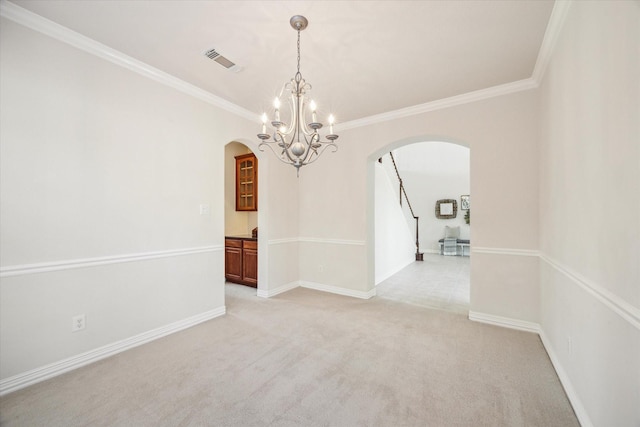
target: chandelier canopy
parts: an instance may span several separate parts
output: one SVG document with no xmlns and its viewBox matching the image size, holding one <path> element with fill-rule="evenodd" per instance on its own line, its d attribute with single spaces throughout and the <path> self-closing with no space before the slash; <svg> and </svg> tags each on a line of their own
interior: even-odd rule
<svg viewBox="0 0 640 427">
<path fill-rule="evenodd" d="M 307 101 L 306 96 L 311 89 L 311 85 L 304 80 L 300 71 L 300 32 L 308 26 L 308 20 L 303 16 L 297 15 L 290 18 L 290 24 L 297 33 L 297 71 L 294 77 L 284 85 L 273 103 L 274 111 L 271 122 L 272 134 L 267 133 L 268 116 L 264 112 L 262 116 L 262 131 L 257 136 L 263 141 L 258 145 L 262 152 L 267 145 L 280 160 L 294 166 L 299 174 L 300 167 L 314 162 L 330 146 L 334 152 L 338 149 L 335 141 L 339 136 L 333 133 L 334 115 L 328 116 L 329 133 L 326 137 L 327 141 L 322 140 L 318 131 L 324 126 L 317 119 L 316 104 L 313 100 Z M 290 109 L 290 123 L 288 124 L 280 118 L 281 96 L 287 96 Z"/>
</svg>

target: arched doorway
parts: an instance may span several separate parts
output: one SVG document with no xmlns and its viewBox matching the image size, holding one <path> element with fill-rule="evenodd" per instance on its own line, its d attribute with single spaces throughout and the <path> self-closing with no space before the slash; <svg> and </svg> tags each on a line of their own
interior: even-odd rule
<svg viewBox="0 0 640 427">
<path fill-rule="evenodd" d="M 267 164 L 263 160 L 265 156 L 252 141 L 247 141 L 243 139 L 237 139 L 227 143 L 224 148 L 224 201 L 223 199 L 225 218 L 223 231 L 226 236 L 251 236 L 253 231 L 257 231 L 257 238 L 255 242 L 257 246 L 257 289 L 249 289 L 252 293 L 260 295 L 260 290 L 267 287 L 268 276 L 267 272 L 268 260 L 268 245 L 266 240 L 259 237 L 268 235 L 267 196 L 268 183 Z M 257 210 L 236 211 L 236 157 L 245 155 L 252 154 L 257 158 Z"/>
<path fill-rule="evenodd" d="M 369 245 L 370 274 L 376 287 L 376 294 L 380 297 L 427 307 L 447 310 L 466 314 L 469 310 L 470 296 L 470 241 L 471 228 L 468 220 L 470 193 L 470 150 L 466 144 L 439 138 L 414 138 L 390 144 L 369 157 L 369 193 L 368 211 L 370 216 Z M 455 207 L 455 218 L 450 215 L 437 217 L 434 211 L 437 200 L 453 199 Z M 442 251 L 444 236 L 457 238 L 454 250 Z M 416 221 L 413 216 L 419 216 L 419 242 L 421 255 L 416 258 Z M 401 196 L 400 178 L 406 191 L 413 213 L 411 213 L 405 195 Z"/>
</svg>

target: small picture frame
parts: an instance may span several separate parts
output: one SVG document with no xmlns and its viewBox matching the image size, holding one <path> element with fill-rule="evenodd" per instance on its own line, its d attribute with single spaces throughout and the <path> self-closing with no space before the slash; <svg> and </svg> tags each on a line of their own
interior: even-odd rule
<svg viewBox="0 0 640 427">
<path fill-rule="evenodd" d="M 436 202 L 435 210 L 435 214 L 438 219 L 451 219 L 456 218 L 457 214 L 457 201 L 454 199 L 441 199 Z"/>
<path fill-rule="evenodd" d="M 461 202 L 460 205 L 460 209 L 463 210 L 469 210 L 470 208 L 470 196 L 468 195 L 461 195 L 460 198 Z"/>
</svg>

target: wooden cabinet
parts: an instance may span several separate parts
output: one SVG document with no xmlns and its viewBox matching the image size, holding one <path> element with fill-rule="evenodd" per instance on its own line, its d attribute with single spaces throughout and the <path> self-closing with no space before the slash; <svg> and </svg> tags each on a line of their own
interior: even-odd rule
<svg viewBox="0 0 640 427">
<path fill-rule="evenodd" d="M 247 154 L 235 157 L 236 163 L 236 211 L 257 211 L 258 202 L 257 198 L 258 194 L 257 169 L 257 160 L 254 154 Z"/>
<path fill-rule="evenodd" d="M 225 276 L 227 280 L 235 283 L 242 281 L 243 272 L 242 271 L 242 263 L 243 259 L 242 250 L 242 240 L 226 239 L 225 242 Z"/>
<path fill-rule="evenodd" d="M 257 240 L 228 237 L 225 240 L 225 277 L 228 281 L 242 284 L 254 287 L 257 287 L 258 276 L 257 273 L 257 263 L 258 257 L 257 244 Z"/>
<path fill-rule="evenodd" d="M 243 279 L 248 284 L 257 288 L 258 272 L 257 264 L 258 258 L 257 241 L 249 240 L 243 240 L 242 267 Z"/>
</svg>

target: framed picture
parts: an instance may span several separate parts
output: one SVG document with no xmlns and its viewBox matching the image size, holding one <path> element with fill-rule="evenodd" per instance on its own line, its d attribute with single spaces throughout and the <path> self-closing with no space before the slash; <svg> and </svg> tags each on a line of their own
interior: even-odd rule
<svg viewBox="0 0 640 427">
<path fill-rule="evenodd" d="M 461 210 L 469 210 L 470 208 L 470 196 L 468 195 L 462 195 L 460 196 L 461 204 Z"/>
<path fill-rule="evenodd" d="M 454 199 L 441 199 L 436 202 L 435 210 L 435 214 L 438 219 L 451 219 L 456 218 L 457 214 L 457 201 Z"/>
</svg>

